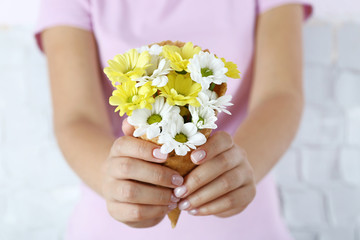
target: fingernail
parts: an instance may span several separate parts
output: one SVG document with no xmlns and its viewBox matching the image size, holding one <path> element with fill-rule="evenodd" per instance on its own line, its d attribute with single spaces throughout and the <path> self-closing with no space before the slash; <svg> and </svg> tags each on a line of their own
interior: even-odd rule
<svg viewBox="0 0 360 240">
<path fill-rule="evenodd" d="M 183 177 L 182 177 L 179 175 L 173 175 L 172 178 L 172 184 L 177 186 L 181 186 L 182 185 L 184 180 Z"/>
<path fill-rule="evenodd" d="M 198 151 L 194 151 L 191 155 L 191 160 L 195 163 L 197 163 L 204 159 L 206 155 L 206 152 L 203 150 L 196 150 Z"/>
<path fill-rule="evenodd" d="M 172 203 L 168 205 L 169 210 L 172 210 L 176 208 L 177 207 L 177 203 Z"/>
<path fill-rule="evenodd" d="M 171 202 L 175 203 L 179 202 L 180 198 L 175 197 L 172 193 L 171 196 Z"/>
<path fill-rule="evenodd" d="M 187 200 L 182 201 L 181 204 L 180 202 L 178 206 L 180 210 L 185 210 L 190 207 L 190 202 Z"/>
<path fill-rule="evenodd" d="M 198 211 L 197 209 L 193 209 L 189 211 L 188 210 L 189 214 L 194 215 L 195 215 L 199 212 Z"/>
<path fill-rule="evenodd" d="M 178 187 L 174 189 L 174 193 L 176 197 L 180 198 L 185 194 L 187 190 L 185 186 L 180 186 L 182 187 Z"/>
<path fill-rule="evenodd" d="M 168 156 L 168 154 L 165 154 L 161 153 L 160 148 L 157 148 L 153 150 L 153 155 L 154 157 L 162 160 L 166 160 Z"/>
</svg>

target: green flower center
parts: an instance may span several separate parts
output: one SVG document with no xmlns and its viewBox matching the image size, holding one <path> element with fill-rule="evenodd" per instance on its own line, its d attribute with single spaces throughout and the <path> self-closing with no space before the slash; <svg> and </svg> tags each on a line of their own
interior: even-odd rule
<svg viewBox="0 0 360 240">
<path fill-rule="evenodd" d="M 132 103 L 132 100 L 133 96 L 129 96 L 131 97 L 128 97 L 127 102 L 128 103 Z"/>
<path fill-rule="evenodd" d="M 178 142 L 183 143 L 187 142 L 188 138 L 187 140 L 187 136 L 182 133 L 180 133 L 176 135 L 174 139 Z"/>
<path fill-rule="evenodd" d="M 213 75 L 213 71 L 210 69 L 206 67 L 205 68 L 201 68 L 201 71 L 202 77 L 207 77 Z"/>
<path fill-rule="evenodd" d="M 162 118 L 159 114 L 155 114 L 151 115 L 147 120 L 147 123 L 150 125 L 154 123 L 156 123 L 161 122 Z"/>
<path fill-rule="evenodd" d="M 204 124 L 204 117 L 203 119 L 200 115 L 199 118 L 198 123 Z"/>
</svg>

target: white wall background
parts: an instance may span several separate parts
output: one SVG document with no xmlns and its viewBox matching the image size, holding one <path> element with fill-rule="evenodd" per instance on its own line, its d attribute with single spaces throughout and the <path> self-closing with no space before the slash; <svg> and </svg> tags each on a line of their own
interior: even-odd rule
<svg viewBox="0 0 360 240">
<path fill-rule="evenodd" d="M 314 18 L 304 27 L 306 108 L 301 127 L 295 140 L 274 171 L 278 181 L 282 202 L 282 208 L 286 221 L 297 240 L 360 240 L 360 1 L 355 0 L 342 1 L 341 5 L 337 0 L 316 0 L 314 3 L 316 10 Z M 0 240 L 50 240 L 61 239 L 67 219 L 79 195 L 77 186 L 79 181 L 66 164 L 57 148 L 51 125 L 51 111 L 45 60 L 36 49 L 32 34 L 32 27 L 35 21 L 38 4 L 38 0 L 0 0 Z"/>
</svg>

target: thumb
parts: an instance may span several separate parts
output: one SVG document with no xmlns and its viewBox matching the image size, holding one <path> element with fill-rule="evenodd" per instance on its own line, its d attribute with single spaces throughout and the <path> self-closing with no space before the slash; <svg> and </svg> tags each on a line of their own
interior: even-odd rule
<svg viewBox="0 0 360 240">
<path fill-rule="evenodd" d="M 128 123 L 127 118 L 123 120 L 122 125 L 122 130 L 125 136 L 133 136 L 133 133 L 135 129 L 133 126 Z"/>
</svg>

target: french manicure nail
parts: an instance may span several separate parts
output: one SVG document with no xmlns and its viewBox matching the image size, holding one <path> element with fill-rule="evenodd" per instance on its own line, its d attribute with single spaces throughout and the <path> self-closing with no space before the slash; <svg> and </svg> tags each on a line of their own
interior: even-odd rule
<svg viewBox="0 0 360 240">
<path fill-rule="evenodd" d="M 175 197 L 172 193 L 171 196 L 171 202 L 175 203 L 179 202 L 180 198 Z"/>
<path fill-rule="evenodd" d="M 173 175 L 172 178 L 172 184 L 177 186 L 181 186 L 182 185 L 184 180 L 182 176 L 178 175 Z"/>
<path fill-rule="evenodd" d="M 182 187 L 178 187 L 174 189 L 174 193 L 176 197 L 180 198 L 185 194 L 187 190 L 185 186 L 180 186 Z"/>
<path fill-rule="evenodd" d="M 166 160 L 168 156 L 168 154 L 165 154 L 161 153 L 160 148 L 157 148 L 153 150 L 153 155 L 154 157 L 162 160 Z"/>
<path fill-rule="evenodd" d="M 206 155 L 206 152 L 203 150 L 196 150 L 198 151 L 194 151 L 191 155 L 191 160 L 195 163 L 197 163 L 204 159 Z"/>
<path fill-rule="evenodd" d="M 189 211 L 189 214 L 194 215 L 195 215 L 199 212 L 198 211 L 197 209 L 193 209 Z"/>
<path fill-rule="evenodd" d="M 176 208 L 177 207 L 177 203 L 172 203 L 168 205 L 169 210 L 172 210 Z"/>
<path fill-rule="evenodd" d="M 178 206 L 180 210 L 185 210 L 190 207 L 190 202 L 187 200 L 182 201 L 181 204 L 180 202 Z"/>
</svg>

